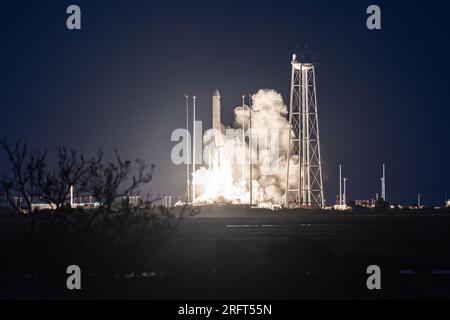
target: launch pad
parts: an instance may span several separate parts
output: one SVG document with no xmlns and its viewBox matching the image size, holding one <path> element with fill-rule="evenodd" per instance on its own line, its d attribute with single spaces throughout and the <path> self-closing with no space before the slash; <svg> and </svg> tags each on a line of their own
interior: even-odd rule
<svg viewBox="0 0 450 320">
<path fill-rule="evenodd" d="M 273 209 L 286 208 L 297 208 L 312 209 L 325 207 L 323 189 L 316 90 L 315 64 L 311 61 L 311 55 L 300 53 L 293 55 L 289 107 L 286 107 L 280 94 L 273 90 L 261 90 L 249 96 L 246 104 L 246 95 L 242 95 L 242 104 L 235 108 L 235 127 L 229 127 L 221 124 L 221 96 L 217 88 L 212 94 L 211 114 L 212 118 L 212 128 L 204 133 L 202 143 L 203 164 L 197 165 L 195 161 L 196 140 L 195 95 L 193 99 L 193 117 L 192 168 L 186 164 L 186 202 L 195 205 L 246 205 Z M 189 107 L 187 98 L 187 128 L 189 130 Z"/>
</svg>

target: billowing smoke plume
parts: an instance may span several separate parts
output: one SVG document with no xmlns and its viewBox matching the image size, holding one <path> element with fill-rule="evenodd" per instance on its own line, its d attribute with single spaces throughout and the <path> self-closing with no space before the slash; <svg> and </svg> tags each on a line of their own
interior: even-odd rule
<svg viewBox="0 0 450 320">
<path fill-rule="evenodd" d="M 252 96 L 252 106 L 240 106 L 235 108 L 235 120 L 233 128 L 227 128 L 221 132 L 210 130 L 206 131 L 204 137 L 203 159 L 206 165 L 195 172 L 193 178 L 196 188 L 196 203 L 250 203 L 250 185 L 252 189 L 252 202 L 261 206 L 267 206 L 282 204 L 285 192 L 286 174 L 286 160 L 288 144 L 289 124 L 287 118 L 288 112 L 281 95 L 276 90 L 260 90 Z M 295 178 L 299 174 L 291 171 L 290 175 L 292 184 L 296 183 Z M 298 156 L 292 156 L 290 162 L 298 162 Z M 251 116 L 251 131 L 248 130 Z M 250 170 L 250 160 L 253 163 Z M 252 179 L 250 184 L 250 171 Z M 244 136 L 242 130 L 244 126 Z"/>
</svg>

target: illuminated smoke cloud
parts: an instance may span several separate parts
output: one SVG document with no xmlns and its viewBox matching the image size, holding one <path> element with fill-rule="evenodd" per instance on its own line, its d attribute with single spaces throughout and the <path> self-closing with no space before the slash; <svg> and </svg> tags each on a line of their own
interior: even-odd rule
<svg viewBox="0 0 450 320">
<path fill-rule="evenodd" d="M 274 90 L 267 89 L 261 90 L 252 95 L 251 115 L 252 119 L 252 138 L 250 143 L 249 121 L 250 113 L 249 106 L 239 106 L 235 108 L 234 128 L 227 128 L 226 132 L 222 133 L 211 130 L 206 131 L 203 140 L 205 165 L 197 170 L 193 176 L 196 186 L 196 203 L 250 203 L 250 176 L 249 163 L 251 157 L 253 162 L 252 175 L 253 203 L 263 206 L 281 205 L 284 199 L 286 178 L 286 156 L 288 144 L 289 123 L 287 117 L 288 111 L 281 95 Z M 242 140 L 242 123 L 244 123 L 246 139 Z M 298 156 L 292 156 L 290 161 L 297 162 Z M 292 177 L 297 177 L 299 173 L 291 172 Z M 292 185 L 298 183 L 292 178 Z M 244 183 L 242 170 L 244 170 L 245 178 Z M 245 166 L 242 165 L 244 159 Z"/>
</svg>

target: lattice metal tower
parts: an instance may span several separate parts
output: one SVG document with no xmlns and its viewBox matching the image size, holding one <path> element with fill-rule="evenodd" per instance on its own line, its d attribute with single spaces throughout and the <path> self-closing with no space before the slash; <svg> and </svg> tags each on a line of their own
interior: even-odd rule
<svg viewBox="0 0 450 320">
<path fill-rule="evenodd" d="M 324 208 L 324 200 L 321 163 L 319 131 L 316 90 L 315 69 L 315 65 L 312 61 L 311 55 L 307 53 L 298 54 L 293 54 L 292 66 L 289 119 L 290 128 L 292 132 L 289 136 L 289 147 L 287 151 L 287 159 L 291 159 L 286 167 L 286 183 L 285 206 L 291 208 L 299 207 Z"/>
</svg>

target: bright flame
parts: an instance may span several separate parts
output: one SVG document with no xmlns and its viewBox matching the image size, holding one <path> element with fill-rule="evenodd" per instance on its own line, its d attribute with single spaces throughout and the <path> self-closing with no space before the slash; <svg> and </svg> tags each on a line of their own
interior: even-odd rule
<svg viewBox="0 0 450 320">
<path fill-rule="evenodd" d="M 194 173 L 194 182 L 199 190 L 200 195 L 196 197 L 196 203 L 236 203 L 234 204 L 249 202 L 249 195 L 247 191 L 244 192 L 244 188 L 242 180 L 236 182 L 233 178 L 233 167 L 225 147 L 222 146 L 215 150 L 220 155 L 212 160 L 212 165 L 208 168 L 202 167 Z M 221 161 L 217 160 L 217 158 L 221 158 Z"/>
</svg>

